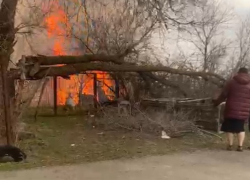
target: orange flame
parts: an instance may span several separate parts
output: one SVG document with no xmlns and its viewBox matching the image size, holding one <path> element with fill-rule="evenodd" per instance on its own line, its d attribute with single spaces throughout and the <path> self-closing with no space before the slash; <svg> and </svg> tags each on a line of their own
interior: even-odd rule
<svg viewBox="0 0 250 180">
<path fill-rule="evenodd" d="M 69 34 L 70 30 L 70 22 L 66 14 L 63 10 L 59 5 L 59 4 L 54 2 L 52 5 L 54 12 L 49 15 L 45 20 L 47 27 L 47 34 L 50 39 L 54 39 L 53 44 L 53 51 L 54 55 L 65 55 L 70 54 L 66 50 L 66 45 L 70 45 L 66 38 L 67 34 Z M 81 75 L 72 75 L 69 80 L 61 78 L 58 79 L 58 90 L 57 94 L 58 98 L 58 105 L 64 105 L 70 92 L 73 96 L 73 99 L 76 105 L 79 101 L 79 94 L 81 83 L 83 82 L 82 94 L 93 95 L 93 75 L 79 74 Z M 104 72 L 97 71 L 93 71 L 89 73 L 97 73 L 97 80 L 101 83 L 101 87 L 108 99 L 113 99 L 114 93 L 110 89 L 110 87 L 113 87 L 114 83 L 109 74 Z"/>
</svg>

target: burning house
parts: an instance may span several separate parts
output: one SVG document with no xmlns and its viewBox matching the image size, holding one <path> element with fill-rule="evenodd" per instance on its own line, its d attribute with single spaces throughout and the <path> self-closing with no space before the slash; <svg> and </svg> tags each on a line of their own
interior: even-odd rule
<svg viewBox="0 0 250 180">
<path fill-rule="evenodd" d="M 84 74 L 74 75 L 70 76 L 70 79 L 65 79 L 61 77 L 56 77 L 56 83 L 54 82 L 55 78 L 50 78 L 48 82 L 43 91 L 40 104 L 42 106 L 52 106 L 54 103 L 54 95 L 56 91 L 57 97 L 57 105 L 64 105 L 69 97 L 72 98 L 75 105 L 93 105 L 95 100 L 101 104 L 115 99 L 115 94 L 116 85 L 115 80 L 110 77 L 106 72 L 92 72 L 88 74 Z M 41 88 L 36 94 L 33 100 L 31 105 L 36 105 L 39 99 L 41 92 Z M 56 89 L 55 87 L 56 84 Z"/>
<path fill-rule="evenodd" d="M 85 104 L 83 103 L 91 104 L 95 98 L 100 103 L 115 99 L 115 82 L 111 75 L 106 72 L 94 71 L 89 72 L 84 72 L 81 74 L 72 75 L 66 78 L 58 77 L 54 83 L 55 79 L 51 78 L 44 89 L 40 105 L 43 106 L 50 106 L 54 104 L 54 95 L 56 91 L 57 96 L 56 100 L 58 105 L 64 105 L 67 99 L 70 95 L 73 100 L 75 104 Z M 73 40 L 71 40 L 75 38 L 69 38 L 70 34 L 73 30 L 75 34 L 83 33 L 87 37 L 86 27 L 84 26 L 88 23 L 86 21 L 85 14 L 76 18 L 78 19 L 73 18 L 69 19 L 68 16 L 70 12 L 65 12 L 65 9 L 59 0 L 52 2 L 45 7 L 45 11 L 49 6 L 50 10 L 49 15 L 45 18 L 46 30 L 47 37 L 52 43 L 52 48 L 51 55 L 57 55 L 55 56 L 66 55 L 78 55 L 86 53 L 90 53 L 85 49 L 80 49 L 77 43 Z M 40 93 L 37 93 L 31 105 L 35 105 L 39 99 Z"/>
</svg>

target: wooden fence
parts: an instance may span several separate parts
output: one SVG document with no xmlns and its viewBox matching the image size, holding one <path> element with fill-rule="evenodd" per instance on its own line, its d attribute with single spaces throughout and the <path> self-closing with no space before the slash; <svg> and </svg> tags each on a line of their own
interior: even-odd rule
<svg viewBox="0 0 250 180">
<path fill-rule="evenodd" d="M 147 108 L 145 107 L 157 108 L 157 109 L 161 108 L 165 109 L 171 113 L 178 113 L 179 111 L 188 113 L 189 114 L 188 118 L 192 118 L 195 120 L 196 124 L 207 130 L 215 131 L 219 133 L 220 131 L 221 122 L 223 121 L 223 115 L 224 103 L 223 103 L 218 107 L 216 108 L 212 105 L 211 98 L 195 99 L 188 98 L 182 99 L 177 99 L 173 98 L 171 99 L 167 98 L 164 98 L 160 99 L 146 99 L 142 100 L 141 105 L 142 107 Z"/>
</svg>

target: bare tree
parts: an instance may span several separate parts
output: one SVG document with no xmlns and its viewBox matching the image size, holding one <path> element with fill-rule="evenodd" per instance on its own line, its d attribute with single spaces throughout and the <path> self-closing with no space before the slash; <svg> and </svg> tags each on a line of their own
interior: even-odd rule
<svg viewBox="0 0 250 180">
<path fill-rule="evenodd" d="M 235 40 L 230 48 L 231 52 L 224 63 L 224 67 L 221 71 L 220 73 L 223 77 L 228 78 L 232 77 L 237 71 L 240 67 L 246 66 L 246 67 L 250 65 L 249 63 L 250 51 L 250 23 L 249 16 L 245 17 L 247 18 L 241 19 L 239 20 L 238 29 L 237 27 L 235 35 Z"/>
<path fill-rule="evenodd" d="M 141 3 L 139 4 L 142 6 L 147 7 L 147 11 L 151 14 L 152 14 L 156 15 L 158 22 L 165 27 L 166 30 L 177 27 L 177 28 L 182 25 L 187 25 L 189 24 L 194 20 L 187 17 L 186 14 L 188 12 L 198 5 L 203 0 L 182 0 L 178 1 L 170 0 L 145 0 L 147 1 L 136 0 Z"/>
<path fill-rule="evenodd" d="M 232 59 L 234 62 L 233 72 L 235 72 L 242 66 L 249 66 L 250 48 L 250 23 L 249 16 L 242 20 L 237 33 L 236 34 L 237 39 L 236 40 L 236 48 L 234 51 L 234 53 Z"/>
<path fill-rule="evenodd" d="M 195 58 L 199 57 L 198 58 L 200 62 L 197 62 L 202 65 L 202 71 L 209 71 L 216 72 L 218 69 L 218 64 L 220 59 L 226 55 L 227 49 L 231 42 L 223 37 L 224 35 L 224 30 L 229 26 L 229 22 L 232 20 L 233 14 L 230 8 L 220 2 L 213 0 L 205 0 L 194 8 L 192 13 L 186 15 L 191 16 L 194 21 L 187 26 L 183 30 L 180 34 L 180 38 L 193 45 L 195 49 Z"/>
<path fill-rule="evenodd" d="M 1 104 L 0 115 L 0 120 L 1 118 L 0 124 L 1 128 L 0 141 L 1 144 L 12 144 L 15 142 L 17 117 L 15 114 L 16 109 L 21 103 L 16 101 L 21 99 L 15 96 L 19 93 L 15 94 L 14 80 L 10 74 L 9 75 L 8 69 L 10 65 L 11 61 L 11 56 L 14 51 L 14 47 L 17 41 L 16 36 L 18 34 L 29 34 L 32 32 L 29 30 L 35 26 L 38 27 L 40 23 L 39 24 L 35 22 L 35 18 L 34 13 L 28 22 L 24 21 L 16 22 L 17 21 L 16 17 L 21 14 L 18 8 L 23 2 L 24 4 L 24 0 L 1 0 L 0 19 L 0 56 L 1 60 L 0 69 L 1 74 L 0 83 L 0 100 Z M 24 83 L 21 82 L 20 88 L 22 88 Z"/>
<path fill-rule="evenodd" d="M 6 143 L 6 142 L 10 143 L 13 142 L 14 138 L 13 133 L 13 129 L 11 126 L 11 117 L 10 104 L 10 100 L 8 92 L 7 75 L 7 71 L 9 63 L 11 53 L 13 52 L 13 47 L 15 43 L 15 39 L 14 20 L 16 9 L 17 4 L 17 0 L 3 0 L 1 4 L 0 15 L 0 45 L 1 49 L 0 56 L 0 62 L 1 60 L 0 69 L 1 74 L 0 83 L 0 100 L 1 104 L 0 113 L 1 119 L 0 123 L 1 129 L 1 137 L 7 137 L 7 139 L 5 138 L 1 138 L 2 143 Z"/>
</svg>

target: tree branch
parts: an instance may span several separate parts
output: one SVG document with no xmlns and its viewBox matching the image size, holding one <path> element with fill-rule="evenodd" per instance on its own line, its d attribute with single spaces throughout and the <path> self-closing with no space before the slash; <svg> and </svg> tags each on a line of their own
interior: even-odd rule
<svg viewBox="0 0 250 180">
<path fill-rule="evenodd" d="M 85 63 L 81 64 L 79 63 L 77 64 L 72 64 L 61 66 L 49 67 L 51 68 L 48 74 L 48 76 L 63 76 L 75 74 L 80 73 L 82 73 L 86 71 L 92 71 L 94 70 L 112 72 L 165 72 L 169 73 L 174 74 L 184 75 L 192 77 L 201 77 L 206 80 L 214 83 L 218 85 L 224 84 L 225 80 L 225 79 L 216 74 L 212 73 L 199 72 L 185 71 L 172 68 L 163 66 L 146 66 L 130 65 L 126 64 L 120 65 L 111 64 L 99 63 Z M 48 68 L 44 67 L 42 67 L 32 78 L 39 79 L 43 77 L 46 73 Z"/>
<path fill-rule="evenodd" d="M 33 64 L 38 63 L 41 65 L 50 65 L 67 64 L 86 63 L 98 61 L 103 62 L 115 62 L 119 64 L 123 63 L 123 61 L 121 59 L 127 55 L 127 52 L 123 52 L 125 53 L 119 55 L 113 56 L 102 54 L 87 54 L 80 56 L 45 56 L 41 55 L 35 56 L 29 56 L 25 57 L 27 65 L 28 64 Z"/>
</svg>

